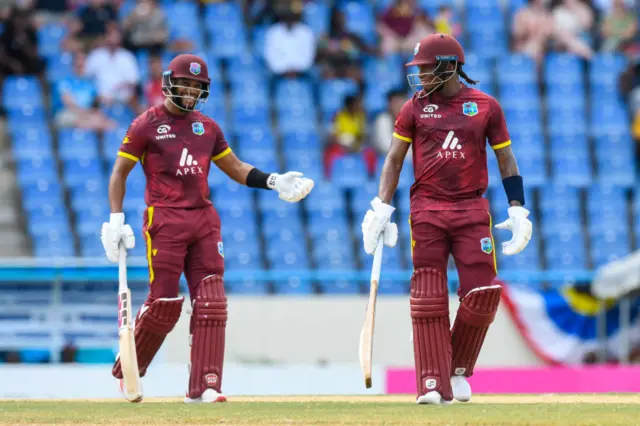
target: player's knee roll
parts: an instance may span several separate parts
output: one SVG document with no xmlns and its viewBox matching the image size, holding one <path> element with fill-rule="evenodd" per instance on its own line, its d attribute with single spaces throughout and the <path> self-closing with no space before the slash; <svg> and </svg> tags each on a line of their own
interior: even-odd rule
<svg viewBox="0 0 640 426">
<path fill-rule="evenodd" d="M 211 275 L 203 279 L 198 285 L 196 292 L 196 297 L 193 303 L 193 311 L 192 315 L 196 325 L 204 325 L 210 322 L 226 322 L 228 314 L 227 309 L 227 301 L 224 289 L 224 282 L 221 276 L 217 275 Z"/>
<path fill-rule="evenodd" d="M 494 320 L 499 304 L 502 291 L 502 286 L 498 285 L 477 288 L 471 291 L 463 298 L 457 314 L 460 319 L 468 324 L 480 327 L 489 326 Z"/>
<path fill-rule="evenodd" d="M 446 277 L 435 268 L 421 268 L 414 271 L 411 281 L 411 288 L 410 309 L 412 318 L 424 318 L 449 317 L 449 302 L 447 281 Z"/>
</svg>

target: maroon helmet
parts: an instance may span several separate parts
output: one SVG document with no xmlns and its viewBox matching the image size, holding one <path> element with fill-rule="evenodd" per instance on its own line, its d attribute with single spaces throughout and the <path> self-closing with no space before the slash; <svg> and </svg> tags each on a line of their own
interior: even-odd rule
<svg viewBox="0 0 640 426">
<path fill-rule="evenodd" d="M 415 45 L 413 60 L 409 62 L 404 66 L 408 67 L 426 65 L 435 65 L 433 71 L 421 73 L 414 73 L 407 76 L 411 88 L 421 97 L 426 96 L 441 87 L 447 81 L 453 77 L 461 65 L 465 63 L 465 58 L 463 49 L 459 42 L 453 37 L 446 34 L 434 33 L 425 37 Z M 425 84 L 432 86 L 437 85 L 427 92 L 427 91 L 421 87 Z M 447 69 L 450 63 L 454 64 L 453 69 Z"/>
<path fill-rule="evenodd" d="M 202 105 L 207 100 L 211 81 L 208 74 L 208 68 L 205 61 L 201 57 L 190 54 L 179 54 L 169 63 L 167 71 L 163 72 L 162 90 L 165 95 L 174 105 L 183 110 L 188 111 L 194 110 L 198 105 Z M 188 79 L 201 83 L 200 89 L 191 88 L 175 84 L 177 79 Z M 196 97 L 190 94 L 186 96 L 177 94 L 177 88 L 189 89 L 189 91 L 199 91 Z M 193 107 L 188 108 L 183 105 L 182 98 L 194 98 L 195 100 Z"/>
</svg>

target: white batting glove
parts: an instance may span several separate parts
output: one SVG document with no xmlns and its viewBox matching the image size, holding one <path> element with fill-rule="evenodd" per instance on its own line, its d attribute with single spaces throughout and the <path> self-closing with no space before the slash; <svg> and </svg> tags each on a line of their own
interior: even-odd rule
<svg viewBox="0 0 640 426">
<path fill-rule="evenodd" d="M 313 180 L 308 178 L 304 178 L 302 173 L 293 171 L 282 174 L 272 173 L 267 180 L 267 186 L 271 189 L 275 190 L 279 193 L 279 198 L 285 201 L 295 203 L 305 198 L 311 191 L 314 186 Z"/>
<path fill-rule="evenodd" d="M 372 210 L 368 210 L 363 221 L 362 226 L 364 249 L 367 254 L 373 254 L 377 246 L 379 235 L 383 232 L 383 244 L 391 248 L 396 245 L 398 237 L 398 229 L 395 223 L 390 222 L 391 215 L 395 210 L 395 208 L 382 202 L 380 198 L 376 197 L 371 202 Z"/>
<path fill-rule="evenodd" d="M 509 219 L 494 226 L 498 229 L 512 230 L 512 238 L 508 241 L 502 243 L 502 252 L 506 255 L 514 255 L 522 251 L 528 244 L 532 235 L 532 222 L 528 219 L 529 211 L 523 207 L 519 206 L 513 206 L 508 208 Z"/>
<path fill-rule="evenodd" d="M 135 246 L 135 239 L 133 231 L 130 225 L 124 223 L 125 220 L 124 213 L 112 213 L 110 216 L 110 221 L 103 223 L 101 231 L 101 240 L 106 253 L 107 258 L 113 263 L 117 263 L 119 259 L 119 244 L 122 240 L 126 249 L 133 249 Z"/>
</svg>

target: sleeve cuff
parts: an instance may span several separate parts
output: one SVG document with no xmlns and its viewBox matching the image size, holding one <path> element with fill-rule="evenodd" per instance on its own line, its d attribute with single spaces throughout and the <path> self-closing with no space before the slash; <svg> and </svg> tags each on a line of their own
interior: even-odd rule
<svg viewBox="0 0 640 426">
<path fill-rule="evenodd" d="M 412 142 L 412 139 L 408 137 L 404 136 L 401 135 L 395 132 L 393 132 L 393 136 L 403 141 L 410 143 Z"/>
<path fill-rule="evenodd" d="M 499 144 L 493 145 L 492 144 L 492 148 L 494 151 L 508 146 L 511 145 L 511 140 L 509 140 L 507 141 Z"/>
<path fill-rule="evenodd" d="M 214 161 L 214 162 L 223 158 L 232 152 L 230 147 L 227 147 L 225 150 L 218 154 L 212 157 L 211 160 Z"/>
<path fill-rule="evenodd" d="M 131 160 L 137 162 L 139 161 L 139 158 L 131 154 L 121 151 L 119 151 L 117 155 Z"/>
</svg>

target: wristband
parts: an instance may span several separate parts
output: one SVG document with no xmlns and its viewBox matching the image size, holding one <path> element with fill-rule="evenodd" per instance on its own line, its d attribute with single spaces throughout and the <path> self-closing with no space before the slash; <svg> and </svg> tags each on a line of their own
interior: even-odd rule
<svg viewBox="0 0 640 426">
<path fill-rule="evenodd" d="M 268 184 L 268 181 L 271 174 L 265 173 L 254 167 L 248 174 L 246 180 L 246 186 L 253 188 L 263 189 L 267 189 L 267 190 L 271 189 Z"/>
<path fill-rule="evenodd" d="M 508 202 L 514 201 L 518 201 L 523 207 L 525 204 L 525 198 L 524 193 L 523 180 L 521 176 L 515 175 L 506 178 L 502 180 L 504 189 L 507 196 Z"/>
</svg>

